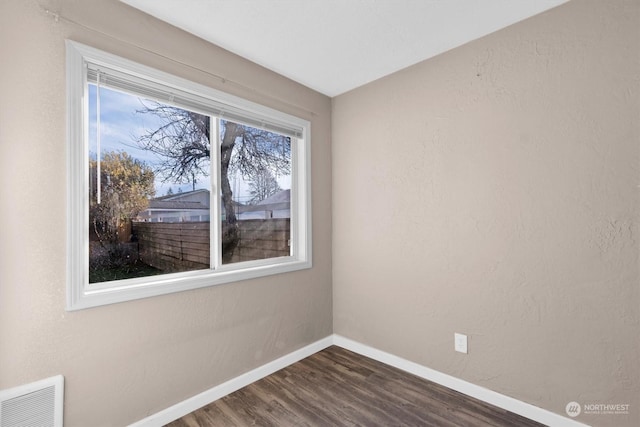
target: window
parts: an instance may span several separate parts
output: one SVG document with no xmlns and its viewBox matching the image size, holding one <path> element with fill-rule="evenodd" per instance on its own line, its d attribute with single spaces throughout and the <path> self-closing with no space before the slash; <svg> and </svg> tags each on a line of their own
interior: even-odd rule
<svg viewBox="0 0 640 427">
<path fill-rule="evenodd" d="M 73 310 L 302 269 L 311 267 L 309 142 L 310 125 L 307 121 L 71 41 L 67 41 L 68 149 L 68 260 L 67 309 Z"/>
</svg>

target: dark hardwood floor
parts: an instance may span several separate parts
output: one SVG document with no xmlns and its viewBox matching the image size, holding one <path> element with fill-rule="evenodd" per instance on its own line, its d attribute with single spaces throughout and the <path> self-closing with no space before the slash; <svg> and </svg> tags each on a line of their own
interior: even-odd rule
<svg viewBox="0 0 640 427">
<path fill-rule="evenodd" d="M 482 402 L 395 368 L 351 352 L 340 347 L 332 346 L 235 392 L 167 425 L 173 427 L 237 426 L 435 426 L 440 427 L 459 426 L 526 427 L 543 425 Z"/>
</svg>

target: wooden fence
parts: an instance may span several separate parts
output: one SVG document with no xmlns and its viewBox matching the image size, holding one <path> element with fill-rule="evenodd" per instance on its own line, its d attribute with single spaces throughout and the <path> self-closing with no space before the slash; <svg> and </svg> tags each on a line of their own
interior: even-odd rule
<svg viewBox="0 0 640 427">
<path fill-rule="evenodd" d="M 210 235 L 209 222 L 180 222 L 174 223 L 152 222 L 133 222 L 133 232 L 138 241 L 140 259 L 147 264 L 167 272 L 175 272 L 209 268 L 210 256 Z M 239 221 L 240 242 L 234 252 L 231 262 L 238 262 L 284 256 L 289 255 L 290 219 L 269 219 L 267 220 L 249 220 Z"/>
<path fill-rule="evenodd" d="M 139 257 L 143 262 L 166 272 L 174 272 L 209 268 L 210 263 L 209 236 L 209 222 L 184 222 L 168 223 L 158 222 L 154 223 L 148 222 L 133 222 L 133 233 L 137 237 L 139 248 Z"/>
<path fill-rule="evenodd" d="M 258 219 L 256 220 L 246 220 L 238 221 L 239 228 L 240 242 L 234 252 L 231 262 L 237 262 L 287 256 L 291 253 L 289 244 L 290 234 L 290 219 L 272 219 L 262 220 Z"/>
</svg>

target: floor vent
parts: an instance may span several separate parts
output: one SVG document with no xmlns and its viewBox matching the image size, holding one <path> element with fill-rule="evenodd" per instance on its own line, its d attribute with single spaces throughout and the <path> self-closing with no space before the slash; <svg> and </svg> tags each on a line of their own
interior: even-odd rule
<svg viewBox="0 0 640 427">
<path fill-rule="evenodd" d="M 63 397 L 64 381 L 63 376 L 59 375 L 47 379 L 6 390 L 0 390 L 0 427 L 63 427 Z"/>
</svg>

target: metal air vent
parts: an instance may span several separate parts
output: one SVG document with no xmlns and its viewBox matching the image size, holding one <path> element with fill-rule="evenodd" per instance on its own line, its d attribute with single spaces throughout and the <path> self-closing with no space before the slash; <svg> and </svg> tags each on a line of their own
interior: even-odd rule
<svg viewBox="0 0 640 427">
<path fill-rule="evenodd" d="M 63 376 L 60 375 L 10 389 L 0 391 L 0 427 L 63 427 L 63 396 L 64 380 Z"/>
</svg>

